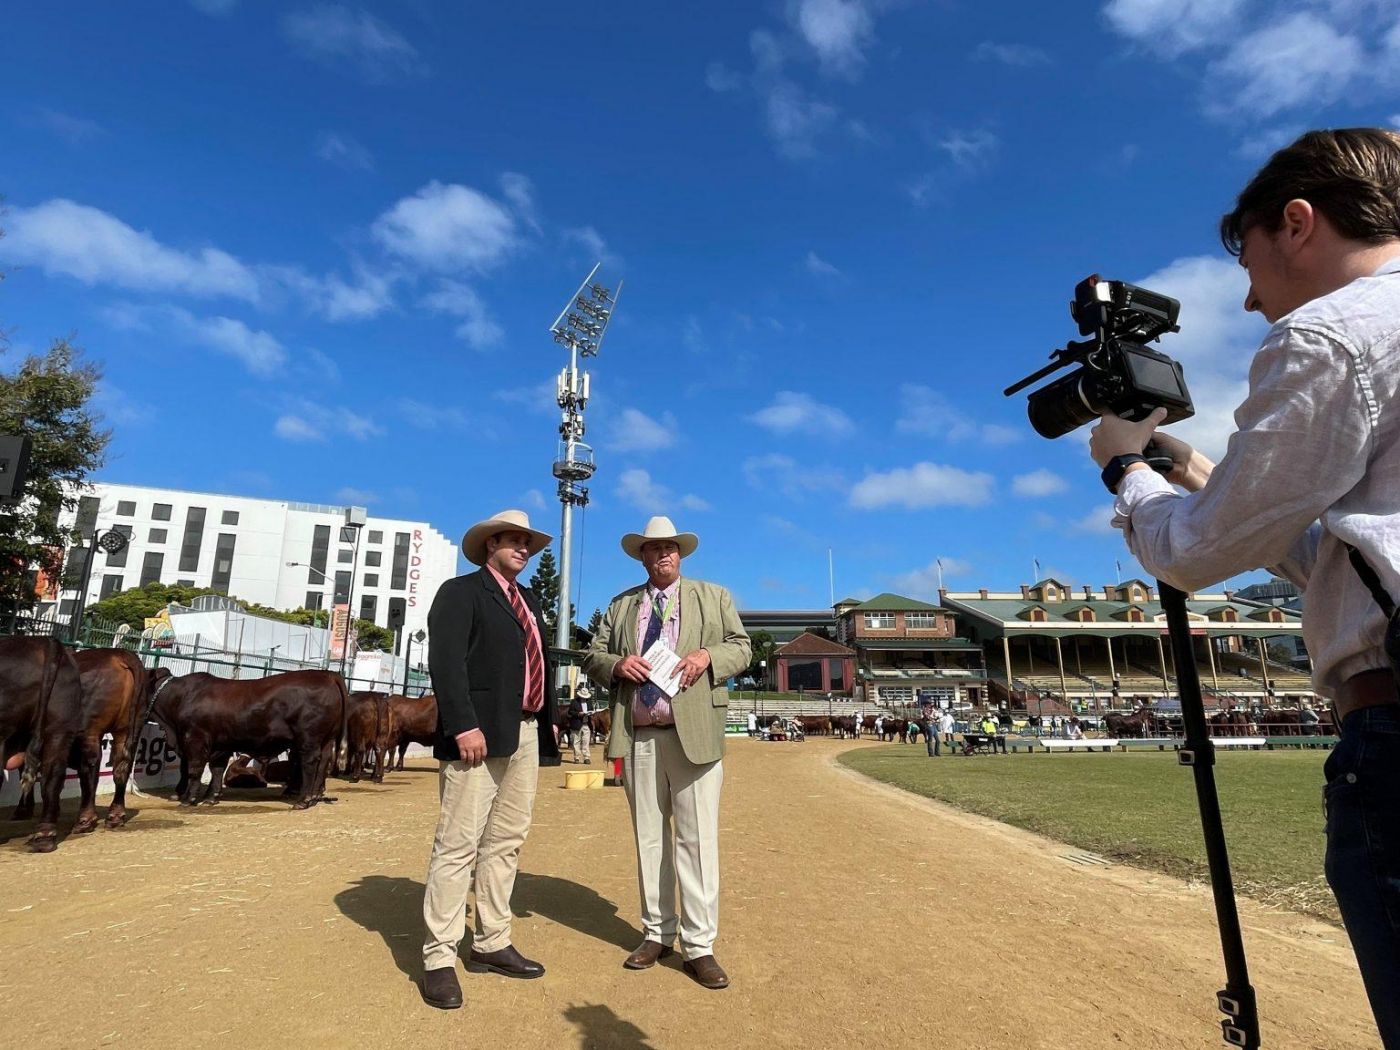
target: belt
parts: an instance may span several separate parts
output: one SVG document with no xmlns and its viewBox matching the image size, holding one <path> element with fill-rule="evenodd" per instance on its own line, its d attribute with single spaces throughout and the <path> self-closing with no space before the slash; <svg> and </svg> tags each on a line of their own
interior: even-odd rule
<svg viewBox="0 0 1400 1050">
<path fill-rule="evenodd" d="M 659 724 L 653 723 L 636 726 L 635 728 L 639 729 L 674 730 L 676 725 L 672 723 Z"/>
<path fill-rule="evenodd" d="M 1358 673 L 1351 677 L 1339 688 L 1333 703 L 1336 730 L 1340 731 L 1342 721 L 1354 711 L 1372 707 L 1400 704 L 1400 693 L 1394 673 L 1386 668 Z"/>
<path fill-rule="evenodd" d="M 535 720 L 539 717 L 541 712 L 522 709 L 521 714 L 521 722 Z"/>
</svg>

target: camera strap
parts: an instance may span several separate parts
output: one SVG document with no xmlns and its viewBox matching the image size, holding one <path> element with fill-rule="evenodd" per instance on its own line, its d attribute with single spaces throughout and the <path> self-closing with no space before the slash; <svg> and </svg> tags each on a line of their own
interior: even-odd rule
<svg viewBox="0 0 1400 1050">
<path fill-rule="evenodd" d="M 1395 603 L 1382 585 L 1378 575 L 1357 548 L 1350 544 L 1346 544 L 1351 563 L 1363 583 L 1369 591 L 1385 616 L 1389 620 L 1393 619 L 1396 609 Z"/>
</svg>

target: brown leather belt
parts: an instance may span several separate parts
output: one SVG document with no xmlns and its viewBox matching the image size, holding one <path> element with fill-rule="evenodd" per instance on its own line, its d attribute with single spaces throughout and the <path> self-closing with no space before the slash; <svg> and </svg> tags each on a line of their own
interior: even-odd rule
<svg viewBox="0 0 1400 1050">
<path fill-rule="evenodd" d="M 1400 693 L 1394 673 L 1388 669 L 1378 669 L 1357 674 L 1346 681 L 1339 689 L 1333 703 L 1335 727 L 1340 731 L 1341 723 L 1350 713 L 1366 708 L 1400 703 Z"/>
</svg>

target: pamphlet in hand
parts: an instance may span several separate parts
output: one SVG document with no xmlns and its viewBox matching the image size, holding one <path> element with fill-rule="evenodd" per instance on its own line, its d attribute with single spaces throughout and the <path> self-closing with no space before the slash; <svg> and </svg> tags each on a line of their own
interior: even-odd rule
<svg viewBox="0 0 1400 1050">
<path fill-rule="evenodd" d="M 658 638 L 641 657 L 652 667 L 647 677 L 671 699 L 681 688 L 681 660 L 663 639 Z"/>
</svg>

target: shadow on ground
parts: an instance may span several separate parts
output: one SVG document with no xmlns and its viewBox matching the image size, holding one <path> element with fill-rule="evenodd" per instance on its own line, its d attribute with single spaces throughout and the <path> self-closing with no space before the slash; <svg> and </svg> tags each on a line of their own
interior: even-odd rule
<svg viewBox="0 0 1400 1050">
<path fill-rule="evenodd" d="M 631 1022 L 619 1017 L 612 1009 L 604 1005 L 573 1005 L 562 1011 L 562 1016 L 578 1027 L 580 1039 L 579 1046 L 584 1050 L 657 1050 L 648 1040 L 647 1033 Z"/>
<path fill-rule="evenodd" d="M 521 871 L 518 875 L 512 900 L 512 910 L 517 917 L 525 917 L 536 914 L 611 945 L 631 951 L 641 942 L 642 932 L 619 916 L 616 904 L 589 887 L 553 876 L 533 874 Z"/>
</svg>

